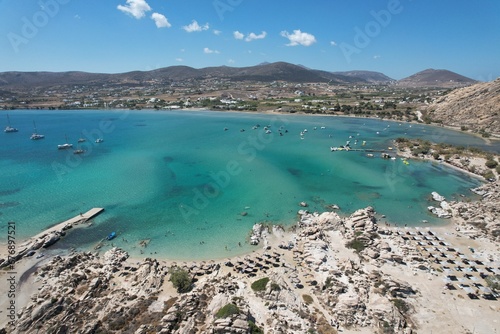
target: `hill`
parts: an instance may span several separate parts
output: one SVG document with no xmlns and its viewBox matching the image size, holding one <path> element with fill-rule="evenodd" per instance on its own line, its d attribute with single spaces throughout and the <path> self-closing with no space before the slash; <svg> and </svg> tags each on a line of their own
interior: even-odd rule
<svg viewBox="0 0 500 334">
<path fill-rule="evenodd" d="M 500 134 L 500 77 L 494 81 L 485 83 L 480 83 L 467 87 L 454 90 L 444 96 L 439 98 L 430 105 L 428 109 L 428 114 L 431 119 L 441 121 L 445 124 L 459 127 L 463 126 L 475 131 L 484 131 L 491 133 Z"/>
<path fill-rule="evenodd" d="M 477 81 L 453 72 L 446 70 L 441 69 L 437 70 L 433 69 L 426 69 L 426 70 L 419 72 L 408 77 L 397 81 L 396 84 L 400 86 L 413 87 L 441 87 L 446 88 L 461 87 L 469 85 L 477 82 Z"/>
<path fill-rule="evenodd" d="M 336 84 L 374 84 L 385 83 L 392 80 L 381 73 L 374 72 L 358 71 L 335 73 L 325 71 L 310 69 L 300 65 L 296 65 L 284 62 L 277 62 L 273 63 L 264 63 L 254 66 L 240 68 L 224 66 L 197 69 L 187 66 L 174 66 L 148 71 L 137 71 L 115 74 L 92 73 L 71 71 L 72 72 L 6 72 L 0 73 L 0 89 L 22 88 L 26 89 L 73 85 L 139 85 L 153 82 L 160 83 L 167 83 L 190 80 L 223 79 L 234 81 L 258 81 L 262 82 L 283 81 L 300 83 L 311 82 L 328 82 Z"/>
<path fill-rule="evenodd" d="M 346 71 L 342 72 L 332 72 L 336 75 L 341 75 L 347 77 L 362 81 L 364 81 L 375 84 L 379 84 L 384 83 L 384 84 L 395 81 L 395 80 L 389 77 L 384 74 L 379 72 L 369 71 Z"/>
</svg>

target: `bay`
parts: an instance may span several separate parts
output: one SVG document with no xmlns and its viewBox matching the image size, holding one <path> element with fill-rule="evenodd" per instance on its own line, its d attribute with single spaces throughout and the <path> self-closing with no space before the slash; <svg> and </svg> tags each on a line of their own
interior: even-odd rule
<svg viewBox="0 0 500 334">
<path fill-rule="evenodd" d="M 94 207 L 105 207 L 105 213 L 96 218 L 93 226 L 68 235 L 58 246 L 91 249 L 112 230 L 119 235 L 112 243 L 106 243 L 105 247 L 120 246 L 136 256 L 144 254 L 179 259 L 200 259 L 217 258 L 244 253 L 254 248 L 245 242 L 251 228 L 257 221 L 293 225 L 301 201 L 307 202 L 311 211 L 326 211 L 328 205 L 338 204 L 343 214 L 371 205 L 389 221 L 401 225 L 421 225 L 424 219 L 431 224 L 446 223 L 427 214 L 430 192 L 436 191 L 450 199 L 473 195 L 469 189 L 481 183 L 476 179 L 436 162 L 412 161 L 407 166 L 400 160 L 380 159 L 377 152 L 372 159 L 363 152 L 330 152 L 330 146 L 344 145 L 349 140 L 352 147 L 379 150 L 393 145 L 392 140 L 400 136 L 404 136 L 460 145 L 470 145 L 497 151 L 498 146 L 488 146 L 479 138 L 442 128 L 369 119 L 314 116 L 254 114 L 201 111 L 120 111 L 98 110 L 72 111 L 23 111 L 9 111 L 12 126 L 19 128 L 19 132 L 0 135 L 0 218 L 4 230 L 7 221 L 16 221 L 18 238 L 26 238 L 58 222 Z M 76 147 L 86 150 L 85 154 L 75 156 L 71 150 L 57 150 L 57 145 L 65 142 L 65 136 Z M 33 128 L 33 121 L 45 139 L 37 141 L 28 140 Z M 145 239 L 150 240 L 146 248 L 140 247 L 139 242 Z M 88 139 L 78 147 L 77 139 L 81 137 Z M 104 139 L 103 143 L 94 143 L 98 137 Z"/>
</svg>

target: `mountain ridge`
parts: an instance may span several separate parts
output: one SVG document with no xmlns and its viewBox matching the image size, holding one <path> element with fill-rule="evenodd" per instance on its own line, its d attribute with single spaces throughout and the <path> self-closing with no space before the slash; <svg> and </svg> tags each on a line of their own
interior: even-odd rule
<svg viewBox="0 0 500 334">
<path fill-rule="evenodd" d="M 43 71 L 35 72 L 22 72 L 18 71 L 0 72 L 0 85 L 1 89 L 16 88 L 30 88 L 69 85 L 95 85 L 114 84 L 118 85 L 145 84 L 149 82 L 161 82 L 166 84 L 179 81 L 194 80 L 218 79 L 234 81 L 257 81 L 262 82 L 285 81 L 299 83 L 320 82 L 343 85 L 348 84 L 382 85 L 393 84 L 407 87 L 438 86 L 463 86 L 477 82 L 476 81 L 453 72 L 445 70 L 425 70 L 403 79 L 397 81 L 380 72 L 355 70 L 351 71 L 333 72 L 308 68 L 302 65 L 297 65 L 285 62 L 275 62 L 273 63 L 263 63 L 253 66 L 240 67 L 220 66 L 197 68 L 184 65 L 177 65 L 146 71 L 132 71 L 113 74 L 78 71 L 54 72 Z"/>
</svg>

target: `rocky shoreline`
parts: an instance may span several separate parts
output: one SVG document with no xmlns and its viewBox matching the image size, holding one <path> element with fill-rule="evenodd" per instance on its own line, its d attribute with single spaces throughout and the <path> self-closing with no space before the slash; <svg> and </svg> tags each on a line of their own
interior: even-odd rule
<svg viewBox="0 0 500 334">
<path fill-rule="evenodd" d="M 450 202 L 454 223 L 442 228 L 401 228 L 378 223 L 373 208 L 360 209 L 345 219 L 334 212 L 314 213 L 301 210 L 297 224 L 287 231 L 280 227 L 254 226 L 253 239 L 261 247 L 247 256 L 220 261 L 183 263 L 147 258 L 139 261 L 130 259 L 125 251 L 114 248 L 100 256 L 89 252 L 55 256 L 32 268 L 32 274 L 18 286 L 19 293 L 32 290 L 18 310 L 15 327 L 5 325 L 2 333 L 187 333 L 426 333 L 443 331 L 459 333 L 493 333 L 500 328 L 496 320 L 500 307 L 497 293 L 488 287 L 488 281 L 500 275 L 499 231 L 498 210 L 500 187 L 497 181 L 474 190 L 483 197 L 478 202 Z M 187 271 L 193 279 L 192 290 L 180 294 L 169 280 L 177 268 Z M 255 288 L 257 281 L 266 283 L 259 289 Z M 477 312 L 481 312 L 481 321 L 477 321 Z M 223 314 L 229 308 L 234 312 Z"/>
</svg>

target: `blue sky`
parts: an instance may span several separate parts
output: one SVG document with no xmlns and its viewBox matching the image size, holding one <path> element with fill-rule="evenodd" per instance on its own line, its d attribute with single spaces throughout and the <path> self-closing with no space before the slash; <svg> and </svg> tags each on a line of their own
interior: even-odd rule
<svg viewBox="0 0 500 334">
<path fill-rule="evenodd" d="M 396 80 L 428 68 L 447 69 L 477 80 L 490 81 L 500 76 L 500 1 L 496 0 L 370 0 L 267 0 L 44 0 L 38 1 L 0 0 L 0 71 L 60 71 L 77 70 L 91 72 L 117 73 L 138 70 L 148 70 L 175 65 L 185 65 L 197 68 L 223 65 L 241 67 L 267 62 L 283 61 L 329 71 L 362 70 L 380 71 Z"/>
</svg>

